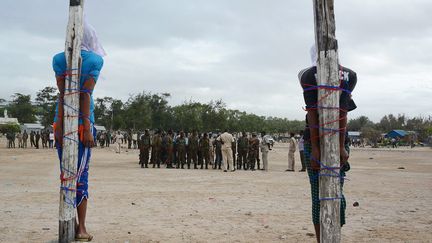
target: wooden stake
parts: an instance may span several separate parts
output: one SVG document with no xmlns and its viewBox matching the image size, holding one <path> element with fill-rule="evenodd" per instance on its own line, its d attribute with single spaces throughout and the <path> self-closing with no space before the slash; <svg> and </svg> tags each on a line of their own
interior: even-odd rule
<svg viewBox="0 0 432 243">
<path fill-rule="evenodd" d="M 75 224 L 76 178 L 73 177 L 77 174 L 78 152 L 78 126 L 79 104 L 79 92 L 75 92 L 80 89 L 79 80 L 80 82 L 81 56 L 81 43 L 83 35 L 83 0 L 70 0 L 69 17 L 66 36 L 65 51 L 68 72 L 65 79 L 64 106 L 63 133 L 67 135 L 67 139 L 63 138 L 63 151 L 61 165 L 64 178 L 71 178 L 73 179 L 61 181 L 59 213 L 59 242 L 72 242 L 75 238 Z"/>
<path fill-rule="evenodd" d="M 318 85 L 322 85 L 339 86 L 338 46 L 335 36 L 334 0 L 313 0 L 314 4 L 315 32 L 316 45 L 318 53 L 317 73 L 318 77 Z M 321 242 L 328 242 L 337 243 L 341 241 L 340 215 L 340 199 L 341 193 L 339 177 L 320 176 L 319 180 L 320 196 L 320 232 Z M 326 124 L 324 129 L 320 128 L 320 140 L 321 162 L 328 167 L 339 167 L 340 158 L 339 141 L 339 133 L 324 135 L 324 133 L 328 133 L 330 129 L 339 130 L 339 122 L 333 122 L 339 120 L 339 109 L 319 109 L 319 120 L 320 124 Z M 340 91 L 335 91 L 320 89 L 318 91 L 318 106 L 323 107 L 339 107 Z M 321 174 L 334 174 L 327 170 L 321 170 Z M 338 174 L 340 170 L 335 170 Z"/>
</svg>

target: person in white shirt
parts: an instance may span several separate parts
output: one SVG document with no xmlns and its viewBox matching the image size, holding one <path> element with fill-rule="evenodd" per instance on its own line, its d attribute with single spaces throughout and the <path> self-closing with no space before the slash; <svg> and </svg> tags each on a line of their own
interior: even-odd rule
<svg viewBox="0 0 432 243">
<path fill-rule="evenodd" d="M 221 147 L 223 163 L 224 168 L 224 172 L 227 172 L 228 168 L 228 166 L 231 171 L 235 171 L 233 164 L 232 152 L 232 148 L 231 147 L 234 140 L 233 136 L 226 130 L 216 139 L 222 143 L 222 149 Z"/>
<path fill-rule="evenodd" d="M 300 171 L 298 172 L 305 172 L 306 170 L 306 168 L 304 160 L 304 145 L 303 130 L 301 130 L 300 133 L 300 140 L 299 138 L 298 146 L 300 157 L 302 167 Z"/>
<path fill-rule="evenodd" d="M 285 171 L 290 171 L 290 172 L 294 171 L 294 165 L 295 163 L 294 154 L 296 150 L 296 142 L 294 137 L 294 133 L 290 133 L 290 138 L 288 143 L 289 143 L 288 161 L 288 169 Z"/>
<path fill-rule="evenodd" d="M 121 151 L 121 145 L 122 141 L 124 138 L 122 134 L 121 134 L 119 130 L 115 136 L 115 140 L 117 144 L 117 149 L 116 153 L 119 153 L 120 155 Z"/>
<path fill-rule="evenodd" d="M 270 136 L 265 134 L 267 133 L 264 131 L 260 133 L 262 138 L 260 144 L 262 156 L 263 165 L 263 169 L 264 171 L 268 171 L 268 154 L 271 149 L 270 140 Z"/>
</svg>

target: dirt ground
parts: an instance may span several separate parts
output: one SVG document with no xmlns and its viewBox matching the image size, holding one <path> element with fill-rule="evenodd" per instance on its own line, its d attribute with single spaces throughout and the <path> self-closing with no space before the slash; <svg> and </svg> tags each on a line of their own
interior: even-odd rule
<svg viewBox="0 0 432 243">
<path fill-rule="evenodd" d="M 309 184 L 306 172 L 284 172 L 287 166 L 287 147 L 283 144 L 277 144 L 269 156 L 270 172 L 237 171 L 232 173 L 210 170 L 142 169 L 137 165 L 138 151 L 134 150 L 120 154 L 113 153 L 114 148 L 95 148 L 90 169 L 90 194 L 88 214 L 88 230 L 94 237 L 94 242 L 314 242 Z M 371 149 L 367 148 L 353 148 L 350 159 L 351 167 L 344 189 L 347 200 L 347 225 L 342 228 L 342 242 L 432 242 L 432 148 Z M 0 242 L 56 242 L 58 235 L 59 169 L 55 151 L 51 149 L 6 149 L 2 142 L 0 150 Z M 300 168 L 299 158 L 296 152 L 296 171 Z M 360 207 L 353 207 L 353 202 L 358 202 Z"/>
</svg>

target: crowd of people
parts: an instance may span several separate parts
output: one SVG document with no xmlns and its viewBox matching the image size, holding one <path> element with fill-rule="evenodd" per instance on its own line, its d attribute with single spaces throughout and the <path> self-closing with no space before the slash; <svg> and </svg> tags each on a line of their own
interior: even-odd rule
<svg viewBox="0 0 432 243">
<path fill-rule="evenodd" d="M 28 148 L 28 140 L 30 140 L 30 147 L 32 148 L 39 149 L 40 141 L 43 148 L 54 148 L 54 135 L 52 131 L 46 130 L 36 131 L 32 131 L 29 133 L 25 130 L 22 132 L 20 131 L 16 133 L 14 132 L 10 132 L 6 133 L 7 145 L 8 148 Z"/>
<path fill-rule="evenodd" d="M 214 133 L 210 132 L 201 133 L 197 131 L 188 132 L 180 131 L 174 132 L 170 130 L 166 132 L 159 130 L 152 132 L 146 130 L 143 132 L 125 132 L 117 131 L 113 136 L 109 131 L 97 132 L 96 139 L 100 147 L 110 146 L 110 144 L 115 144 L 116 149 L 116 153 L 122 153 L 122 148 L 133 149 L 139 149 L 139 165 L 143 168 L 161 168 L 161 166 L 168 168 L 186 169 L 217 169 L 226 171 L 245 170 L 268 170 L 268 153 L 272 149 L 274 141 L 271 136 L 266 134 L 266 132 L 261 132 L 260 136 L 254 132 L 249 133 L 245 132 L 237 134 L 232 134 L 227 131 Z M 298 144 L 302 139 L 298 143 L 292 132 L 289 140 L 289 162 L 287 171 L 294 171 L 294 154 Z M 301 171 L 305 171 L 305 166 L 302 158 L 302 167 Z"/>
</svg>

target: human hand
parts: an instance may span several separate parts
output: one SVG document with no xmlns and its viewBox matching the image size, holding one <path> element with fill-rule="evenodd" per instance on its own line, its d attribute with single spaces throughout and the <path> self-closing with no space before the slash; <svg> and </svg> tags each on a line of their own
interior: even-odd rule
<svg viewBox="0 0 432 243">
<path fill-rule="evenodd" d="M 340 150 L 340 163 L 341 167 L 348 161 L 349 155 L 348 153 L 344 147 L 341 147 Z"/>
<path fill-rule="evenodd" d="M 92 133 L 88 130 L 87 131 L 85 130 L 84 132 L 83 141 L 82 141 L 85 147 L 89 147 L 90 148 L 95 146 L 94 138 Z"/>
<path fill-rule="evenodd" d="M 318 161 L 320 161 L 320 149 L 318 148 L 312 148 L 312 153 L 310 161 L 311 163 L 311 168 L 316 171 L 320 170 L 320 165 Z"/>
</svg>

